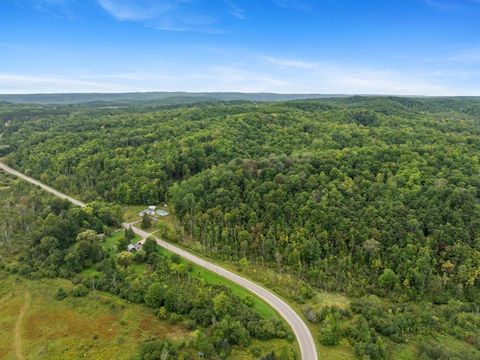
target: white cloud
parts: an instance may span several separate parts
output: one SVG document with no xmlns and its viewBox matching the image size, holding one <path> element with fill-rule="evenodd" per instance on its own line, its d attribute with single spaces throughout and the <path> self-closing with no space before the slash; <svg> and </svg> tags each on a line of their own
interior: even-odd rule
<svg viewBox="0 0 480 360">
<path fill-rule="evenodd" d="M 214 13 L 206 13 L 200 2 L 195 0 L 97 0 L 99 4 L 106 12 L 119 21 L 126 21 L 139 22 L 150 28 L 168 31 L 183 31 L 213 33 L 223 33 L 224 31 L 215 26 L 219 22 Z M 225 11 L 238 18 L 243 18 L 244 14 L 243 10 L 230 1 L 224 2 L 223 0 L 219 2 L 220 11 Z"/>
<path fill-rule="evenodd" d="M 309 11 L 311 10 L 311 6 L 304 1 L 296 0 L 272 0 L 272 3 L 277 6 L 287 9 L 305 11 Z"/>
<path fill-rule="evenodd" d="M 73 0 L 16 0 L 16 4 L 25 9 L 32 9 L 49 17 L 67 19 L 71 20 L 75 18 L 75 14 L 73 10 L 72 11 Z"/>
<path fill-rule="evenodd" d="M 52 75 L 54 76 L 25 75 L 13 74 L 0 74 L 0 93 L 44 93 L 67 92 L 125 92 L 131 88 L 127 85 L 116 84 L 90 81 L 73 77 Z"/>
<path fill-rule="evenodd" d="M 150 19 L 154 19 L 174 9 L 178 5 L 178 1 L 172 0 L 168 1 L 149 1 L 141 0 L 137 1 L 123 0 L 98 0 L 101 7 L 105 10 L 112 16 L 121 21 L 138 21 Z"/>
<path fill-rule="evenodd" d="M 421 95 L 480 95 L 480 73 L 455 68 L 448 68 L 426 63 L 422 68 L 404 70 L 378 67 L 364 67 L 323 60 L 313 61 L 262 55 L 225 48 L 222 54 L 213 58 L 199 58 L 184 62 L 176 57 L 138 66 L 138 68 L 125 68 L 118 72 L 110 73 L 101 70 L 91 71 L 72 69 L 66 73 L 38 74 L 0 73 L 0 93 L 65 92 L 117 92 L 140 91 L 187 91 L 191 92 L 206 91 L 228 91 L 290 93 Z"/>
<path fill-rule="evenodd" d="M 456 53 L 448 57 L 447 56 L 447 60 L 453 62 L 457 62 L 466 65 L 471 65 L 480 64 L 480 49 L 476 48 L 474 49 L 467 49 Z"/>
<path fill-rule="evenodd" d="M 312 63 L 307 62 L 303 61 L 284 59 L 275 58 L 270 56 L 262 56 L 261 58 L 265 60 L 269 63 L 277 66 L 291 68 L 302 68 L 307 69 L 315 67 L 316 66 Z"/>
<path fill-rule="evenodd" d="M 225 2 L 228 8 L 228 12 L 235 17 L 241 20 L 246 20 L 247 18 L 245 14 L 245 10 L 238 6 L 235 2 L 228 0 L 225 1 Z"/>
</svg>

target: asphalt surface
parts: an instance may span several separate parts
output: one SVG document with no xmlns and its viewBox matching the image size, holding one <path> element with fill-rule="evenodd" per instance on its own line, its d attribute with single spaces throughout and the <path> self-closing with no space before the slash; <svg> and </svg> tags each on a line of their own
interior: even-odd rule
<svg viewBox="0 0 480 360">
<path fill-rule="evenodd" d="M 247 289 L 262 299 L 277 311 L 291 327 L 297 339 L 303 360 L 316 360 L 318 359 L 315 345 L 312 334 L 305 323 L 293 309 L 284 301 L 276 295 L 259 285 L 232 272 L 192 254 L 183 249 L 173 245 L 150 234 L 128 223 L 123 223 L 124 228 L 132 226 L 133 231 L 144 239 L 151 236 L 155 239 L 160 246 L 190 261 L 232 281 Z M 0 162 L 0 168 L 6 172 L 40 187 L 46 191 L 63 199 L 65 199 L 80 207 L 85 207 L 86 204 L 54 189 L 38 181 L 15 170 Z"/>
</svg>

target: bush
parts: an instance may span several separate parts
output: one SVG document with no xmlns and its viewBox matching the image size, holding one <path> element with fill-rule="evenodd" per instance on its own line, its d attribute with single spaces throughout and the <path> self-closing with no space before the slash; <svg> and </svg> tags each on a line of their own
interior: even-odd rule
<svg viewBox="0 0 480 360">
<path fill-rule="evenodd" d="M 62 288 L 58 288 L 58 289 L 55 295 L 55 298 L 60 301 L 64 299 L 68 296 L 67 292 Z"/>
<path fill-rule="evenodd" d="M 320 342 L 324 345 L 329 346 L 337 345 L 341 338 L 341 331 L 337 320 L 334 315 L 328 314 L 325 319 L 322 323 L 320 329 L 320 333 L 319 338 Z"/>
<path fill-rule="evenodd" d="M 386 268 L 383 272 L 379 277 L 378 281 L 379 281 L 380 288 L 381 287 L 386 290 L 393 290 L 397 284 L 398 282 L 398 277 L 393 270 Z"/>
<path fill-rule="evenodd" d="M 164 299 L 164 289 L 163 289 L 161 284 L 159 283 L 152 283 L 148 288 L 145 294 L 144 299 L 146 304 L 150 307 L 156 309 L 154 308 L 158 308 L 163 305 Z"/>
<path fill-rule="evenodd" d="M 163 320 L 167 319 L 168 315 L 168 311 L 164 308 L 166 307 L 160 307 L 157 312 L 157 314 L 158 318 Z"/>
<path fill-rule="evenodd" d="M 84 285 L 81 284 L 77 286 L 72 290 L 72 296 L 77 297 L 83 297 L 87 295 L 89 291 L 88 290 Z"/>
<path fill-rule="evenodd" d="M 152 360 L 157 359 L 168 360 L 172 360 L 177 359 L 177 350 L 174 345 L 173 345 L 167 341 L 155 340 L 145 342 L 141 345 L 138 354 L 133 359 L 146 360 Z"/>
<path fill-rule="evenodd" d="M 243 299 L 244 304 L 248 306 L 248 307 L 252 307 L 254 305 L 255 301 L 255 297 L 252 295 L 246 295 Z"/>
<path fill-rule="evenodd" d="M 438 343 L 432 341 L 430 342 L 423 343 L 418 346 L 419 352 L 419 358 L 422 360 L 471 360 L 478 359 L 480 355 L 479 351 L 471 350 L 466 348 L 459 351 L 451 350 Z"/>
<path fill-rule="evenodd" d="M 181 258 L 180 256 L 176 254 L 172 254 L 170 259 L 171 259 L 172 262 L 176 264 L 179 264 L 181 262 Z"/>
</svg>

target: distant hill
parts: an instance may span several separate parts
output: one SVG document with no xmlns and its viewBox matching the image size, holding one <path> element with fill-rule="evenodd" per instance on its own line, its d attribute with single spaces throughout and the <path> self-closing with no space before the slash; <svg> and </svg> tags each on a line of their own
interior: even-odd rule
<svg viewBox="0 0 480 360">
<path fill-rule="evenodd" d="M 5 101 L 20 104 L 28 103 L 41 104 L 71 104 L 113 102 L 116 104 L 127 104 L 149 102 L 167 105 L 174 104 L 183 104 L 200 102 L 231 101 L 237 100 L 242 101 L 280 101 L 321 98 L 344 97 L 347 95 L 333 94 L 286 94 L 264 93 L 244 93 L 230 92 L 200 93 L 178 92 L 139 92 L 135 93 L 66 93 L 44 94 L 0 94 L 0 101 Z"/>
</svg>

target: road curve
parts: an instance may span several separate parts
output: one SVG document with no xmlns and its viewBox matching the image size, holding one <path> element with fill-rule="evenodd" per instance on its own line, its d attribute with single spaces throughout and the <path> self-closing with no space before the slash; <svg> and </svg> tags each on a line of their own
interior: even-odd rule
<svg viewBox="0 0 480 360">
<path fill-rule="evenodd" d="M 302 360 L 316 360 L 318 359 L 315 345 L 312 334 L 305 323 L 293 309 L 284 301 L 276 295 L 263 287 L 232 272 L 192 254 L 183 249 L 169 243 L 154 236 L 151 236 L 156 240 L 158 244 L 171 252 L 176 254 L 190 261 L 232 281 L 247 289 L 262 299 L 277 311 L 286 321 L 291 327 L 296 337 L 300 347 L 301 353 Z M 54 189 L 38 181 L 15 170 L 0 162 L 0 169 L 22 179 L 40 187 L 46 191 L 59 197 L 67 200 L 80 207 L 85 207 L 86 204 Z M 124 228 L 132 226 L 133 231 L 144 239 L 152 235 L 128 223 L 123 223 Z"/>
</svg>

